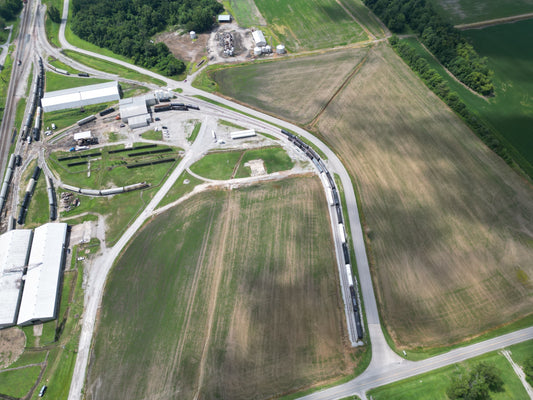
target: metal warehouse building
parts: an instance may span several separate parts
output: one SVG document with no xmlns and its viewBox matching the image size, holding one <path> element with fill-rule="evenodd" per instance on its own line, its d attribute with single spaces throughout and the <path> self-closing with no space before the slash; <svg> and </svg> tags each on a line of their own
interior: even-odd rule
<svg viewBox="0 0 533 400">
<path fill-rule="evenodd" d="M 253 39 L 257 47 L 261 47 L 266 46 L 266 41 L 264 36 L 261 30 L 257 30 L 252 32 Z"/>
<path fill-rule="evenodd" d="M 119 104 L 120 110 L 120 117 L 124 123 L 128 123 L 130 118 L 141 116 L 150 118 L 147 107 L 147 102 L 144 96 L 140 96 L 142 97 L 137 97 L 120 100 Z"/>
<path fill-rule="evenodd" d="M 118 82 L 113 81 L 105 83 L 92 85 L 44 93 L 41 103 L 44 112 L 48 112 L 72 108 L 76 108 L 94 104 L 120 100 L 119 87 Z"/>
<path fill-rule="evenodd" d="M 11 326 L 16 324 L 18 308 L 22 291 L 23 279 L 23 269 L 27 265 L 29 255 L 32 236 L 32 230 L 25 229 L 19 230 L 11 230 L 0 236 L 0 329 Z"/>
<path fill-rule="evenodd" d="M 48 223 L 35 229 L 28 264 L 17 321 L 17 325 L 26 325 L 55 319 L 57 313 L 58 297 L 61 279 L 61 274 L 64 264 L 67 235 L 67 223 Z"/>
</svg>

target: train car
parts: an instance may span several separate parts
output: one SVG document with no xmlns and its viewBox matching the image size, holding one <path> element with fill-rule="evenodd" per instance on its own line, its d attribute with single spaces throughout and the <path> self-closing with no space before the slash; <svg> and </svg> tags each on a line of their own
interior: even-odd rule
<svg viewBox="0 0 533 400">
<path fill-rule="evenodd" d="M 158 113 L 159 112 L 167 111 L 171 109 L 171 107 L 174 108 L 170 105 L 172 104 L 158 104 L 153 107 L 154 112 Z"/>
<path fill-rule="evenodd" d="M 112 195 L 122 193 L 124 192 L 124 187 L 119 187 L 115 188 L 105 189 L 100 191 L 102 196 Z"/>
<path fill-rule="evenodd" d="M 351 266 L 350 264 L 347 264 L 345 265 L 347 277 L 349 286 L 353 287 L 353 282 Z"/>
<path fill-rule="evenodd" d="M 326 189 L 326 194 L 327 200 L 329 205 L 332 206 L 334 205 L 333 200 L 331 193 L 331 191 L 327 190 Z"/>
<path fill-rule="evenodd" d="M 332 188 L 332 190 L 333 200 L 335 205 L 339 205 L 340 204 L 339 197 L 337 193 L 337 190 L 334 188 Z"/>
<path fill-rule="evenodd" d="M 37 165 L 34 169 L 32 176 L 32 177 L 34 180 L 38 180 L 39 177 L 41 172 L 41 168 L 38 166 Z"/>
<path fill-rule="evenodd" d="M 79 77 L 89 77 L 89 74 L 85 72 L 81 72 L 77 74 Z"/>
<path fill-rule="evenodd" d="M 342 243 L 345 243 L 346 241 L 346 236 L 344 226 L 342 223 L 339 223 L 338 226 L 339 236 L 341 240 Z"/>
<path fill-rule="evenodd" d="M 356 326 L 357 338 L 358 340 L 362 340 L 363 338 L 363 332 L 361 320 L 359 311 L 357 310 L 358 311 L 354 311 L 355 322 Z"/>
<path fill-rule="evenodd" d="M 186 104 L 186 107 L 190 109 L 199 110 L 200 110 L 199 106 L 191 104 Z"/>
<path fill-rule="evenodd" d="M 99 113 L 100 116 L 104 116 L 109 114 L 115 111 L 116 110 L 112 107 L 108 108 L 104 110 Z"/>
<path fill-rule="evenodd" d="M 36 183 L 36 180 L 33 178 L 31 178 L 27 186 L 26 191 L 28 193 L 33 194 Z"/>
<path fill-rule="evenodd" d="M 345 264 L 350 264 L 350 260 L 349 251 L 346 243 L 345 241 L 342 245 L 343 253 L 345 261 Z"/>
<path fill-rule="evenodd" d="M 101 195 L 100 190 L 86 189 L 80 189 L 80 193 L 86 195 L 95 196 L 99 196 Z"/>
<path fill-rule="evenodd" d="M 72 186 L 64 183 L 62 187 L 67 190 L 78 193 L 80 193 L 80 188 Z"/>
<path fill-rule="evenodd" d="M 338 205 L 336 206 L 337 218 L 339 223 L 343 223 L 342 211 L 341 210 L 340 205 Z"/>
<path fill-rule="evenodd" d="M 89 123 L 97 119 L 95 115 L 92 115 L 77 121 L 77 125 L 80 126 L 84 125 L 85 124 Z"/>
</svg>

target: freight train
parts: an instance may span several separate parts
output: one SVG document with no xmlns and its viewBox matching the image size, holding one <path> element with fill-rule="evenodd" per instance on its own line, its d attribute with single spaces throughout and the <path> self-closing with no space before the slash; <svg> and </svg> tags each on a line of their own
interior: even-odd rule
<svg viewBox="0 0 533 400">
<path fill-rule="evenodd" d="M 0 192 L 0 214 L 2 211 L 7 199 L 9 188 L 10 183 L 12 178 L 16 162 L 16 157 L 13 153 L 10 158 L 4 179 Z"/>
<path fill-rule="evenodd" d="M 40 101 L 44 94 L 44 70 L 42 58 L 39 58 L 39 72 L 34 84 L 29 111 L 27 118 L 21 132 L 21 140 L 23 141 L 27 139 L 31 131 L 34 140 L 39 140 L 40 134 L 40 129 L 42 113 L 42 110 L 40 106 Z M 37 111 L 38 114 L 32 131 L 32 124 L 33 116 Z M 28 138 L 28 142 L 32 141 Z"/>
<path fill-rule="evenodd" d="M 107 189 L 99 190 L 87 189 L 75 187 L 67 184 L 63 184 L 63 188 L 67 190 L 85 195 L 94 196 L 104 196 L 118 194 L 140 189 L 142 189 L 149 186 L 149 184 L 145 182 L 141 182 L 143 183 L 139 183 L 126 186 Z"/>
<path fill-rule="evenodd" d="M 316 152 L 307 144 L 298 137 L 281 128 L 281 133 L 287 136 L 288 140 L 303 151 L 316 167 L 323 182 L 326 189 L 326 195 L 328 200 L 328 204 L 335 207 L 337 216 L 339 235 L 341 239 L 346 272 L 349 286 L 351 301 L 356 327 L 357 340 L 363 340 L 363 331 L 357 297 L 356 291 L 354 286 L 351 268 L 350 256 L 348 246 L 346 242 L 346 235 L 343 222 L 341 206 L 337 189 L 333 178 L 323 162 Z"/>
<path fill-rule="evenodd" d="M 24 224 L 27 212 L 36 184 L 41 173 L 41 168 L 38 166 L 36 166 L 28 184 L 24 198 L 20 209 L 19 214 L 17 222 L 20 226 Z"/>
</svg>

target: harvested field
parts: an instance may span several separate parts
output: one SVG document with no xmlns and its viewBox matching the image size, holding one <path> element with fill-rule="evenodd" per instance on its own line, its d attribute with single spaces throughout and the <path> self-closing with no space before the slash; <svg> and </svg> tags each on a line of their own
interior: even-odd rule
<svg viewBox="0 0 533 400">
<path fill-rule="evenodd" d="M 339 377 L 353 369 L 359 351 L 346 348 L 346 332 L 325 201 L 318 178 L 291 179 L 230 191 L 205 192 L 155 218 L 138 233 L 111 272 L 104 296 L 86 387 L 87 399 L 142 399 L 191 398 L 262 399 Z"/>
<path fill-rule="evenodd" d="M 253 106 L 294 121 L 301 123 L 308 123 L 318 114 L 368 52 L 367 48 L 329 52 L 317 55 L 288 59 L 281 61 L 252 64 L 214 71 L 213 77 L 217 82 L 222 93 L 228 96 L 236 98 Z M 305 92 L 305 96 L 300 95 Z"/>
<path fill-rule="evenodd" d="M 533 302 L 531 280 L 533 276 L 533 188 L 516 175 L 505 163 L 486 148 L 443 103 L 426 88 L 388 46 L 380 45 L 374 48 L 358 74 L 326 110 L 318 124 L 321 133 L 339 154 L 357 183 L 361 198 L 383 319 L 397 345 L 409 347 L 447 345 L 525 316 L 531 313 Z"/>
</svg>

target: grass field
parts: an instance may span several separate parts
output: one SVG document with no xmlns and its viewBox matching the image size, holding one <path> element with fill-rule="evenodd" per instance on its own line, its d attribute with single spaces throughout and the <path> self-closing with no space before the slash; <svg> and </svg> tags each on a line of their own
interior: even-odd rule
<svg viewBox="0 0 533 400">
<path fill-rule="evenodd" d="M 337 153 L 354 179 L 362 204 L 363 221 L 382 319 L 397 347 L 416 349 L 451 345 L 531 314 L 533 302 L 533 266 L 530 261 L 533 257 L 533 235 L 530 228 L 533 224 L 533 188 L 483 145 L 446 106 L 431 93 L 387 45 L 375 45 L 360 69 L 328 106 L 316 125 L 319 134 Z M 293 84 L 295 88 L 308 78 L 303 71 Z M 272 103 L 282 101 L 287 94 L 279 98 L 271 91 Z M 289 98 L 300 98 L 302 92 L 295 90 Z"/>
<path fill-rule="evenodd" d="M 279 43 L 283 43 L 290 52 L 334 47 L 363 41 L 368 39 L 362 28 L 354 20 L 335 0 L 279 0 L 275 2 L 268 0 L 255 0 L 255 4 Z"/>
<path fill-rule="evenodd" d="M 351 14 L 355 16 L 360 23 L 373 34 L 377 38 L 385 37 L 385 33 L 380 23 L 378 18 L 363 4 L 362 0 L 340 0 L 341 4 L 347 8 Z"/>
<path fill-rule="evenodd" d="M 71 126 L 81 119 L 109 108 L 113 103 L 103 103 L 94 105 L 84 106 L 84 113 L 78 108 L 68 109 L 43 113 L 43 121 L 42 125 L 44 128 L 51 126 L 52 122 L 56 124 L 58 130 Z"/>
<path fill-rule="evenodd" d="M 316 116 L 369 51 L 365 49 L 343 50 L 310 56 L 287 59 L 282 61 L 250 64 L 242 66 L 213 71 L 212 76 L 217 82 L 220 92 L 228 96 L 236 98 L 258 108 L 263 109 L 273 114 L 302 123 L 308 123 Z M 295 93 L 305 93 L 305 96 L 295 96 Z"/>
<path fill-rule="evenodd" d="M 372 390 L 368 393 L 376 400 L 408 400 L 412 399 L 423 400 L 447 400 L 446 390 L 450 385 L 454 376 L 462 373 L 480 362 L 484 362 L 493 365 L 497 368 L 504 383 L 503 392 L 492 393 L 490 398 L 494 400 L 527 400 L 529 397 L 516 374 L 514 372 L 510 363 L 506 360 L 504 356 L 495 352 L 460 363 L 456 364 L 428 373 Z"/>
<path fill-rule="evenodd" d="M 279 171 L 289 170 L 295 165 L 285 151 L 279 147 L 266 147 L 263 148 L 240 151 L 213 152 L 208 154 L 190 167 L 191 171 L 205 178 L 211 179 L 222 180 L 233 178 L 240 178 L 252 176 L 250 168 L 243 165 L 249 161 L 259 159 L 263 160 L 267 173 L 271 173 Z"/>
<path fill-rule="evenodd" d="M 155 218 L 139 232 L 111 272 L 104 296 L 86 388 L 87 399 L 104 398 L 194 398 L 196 393 L 203 399 L 225 398 L 232 399 L 267 398 L 349 373 L 357 362 L 358 350 L 347 349 L 343 340 L 345 336 L 344 319 L 339 295 L 333 249 L 325 210 L 326 204 L 317 178 L 303 178 L 259 185 L 240 190 L 205 192 Z"/>
<path fill-rule="evenodd" d="M 533 1 L 529 0 L 445 0 L 430 0 L 443 15 L 453 24 L 469 23 L 488 20 L 533 12 Z"/>
<path fill-rule="evenodd" d="M 258 27 L 266 24 L 266 22 L 257 8 L 255 4 L 254 0 L 227 0 L 222 2 L 225 7 L 231 14 L 234 19 L 238 22 L 239 26 L 244 27 Z"/>
<path fill-rule="evenodd" d="M 148 140 L 152 140 L 161 141 L 162 139 L 162 132 L 160 131 L 150 130 L 141 134 L 142 138 Z"/>
<path fill-rule="evenodd" d="M 25 396 L 29 391 L 37 379 L 41 371 L 41 366 L 30 366 L 30 367 L 14 370 L 2 372 L 0 370 L 0 393 L 17 398 Z"/>
<path fill-rule="evenodd" d="M 50 71 L 46 71 L 45 76 L 45 80 L 46 92 L 72 88 L 82 86 L 102 83 L 109 82 L 109 80 L 93 78 L 84 78 L 73 76 L 68 76 L 60 74 Z"/>
<path fill-rule="evenodd" d="M 56 68 L 64 70 L 70 73 L 71 74 L 78 74 L 80 71 L 60 61 L 54 57 L 53 56 L 49 56 L 46 62 L 52 66 Z"/>
<path fill-rule="evenodd" d="M 158 206 L 161 207 L 177 200 L 186 194 L 191 192 L 196 185 L 203 183 L 203 181 L 189 174 L 188 172 L 184 171 L 165 196 L 161 201 Z M 187 184 L 183 181 L 188 180 Z"/>
</svg>

